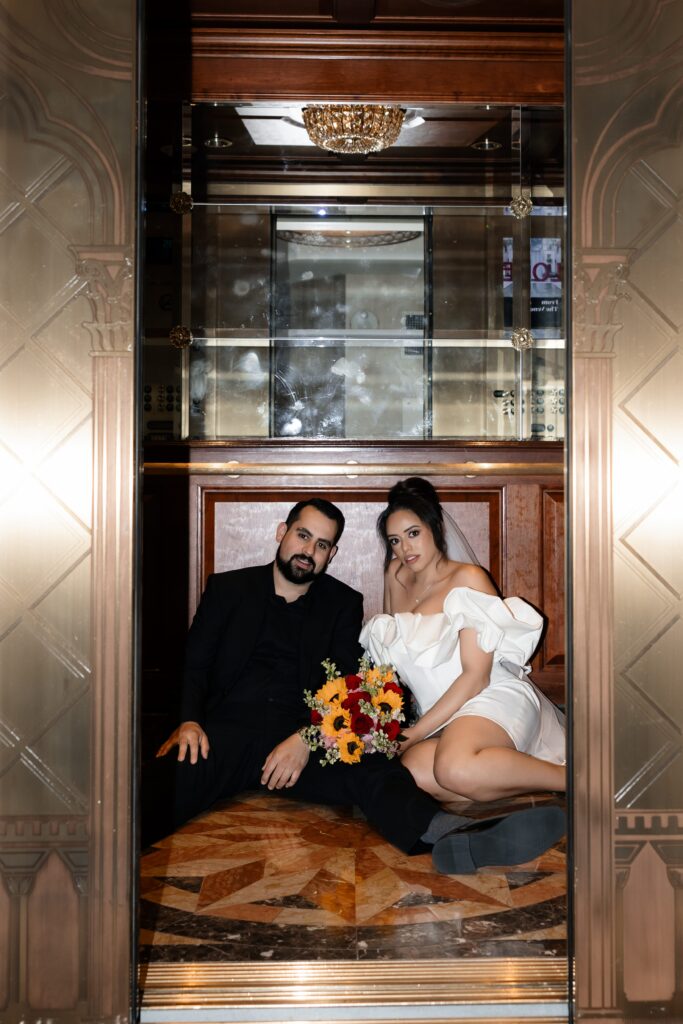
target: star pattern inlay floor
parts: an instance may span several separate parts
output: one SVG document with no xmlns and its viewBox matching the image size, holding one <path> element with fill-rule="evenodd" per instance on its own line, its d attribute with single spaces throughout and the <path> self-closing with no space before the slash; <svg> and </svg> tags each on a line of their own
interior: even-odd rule
<svg viewBox="0 0 683 1024">
<path fill-rule="evenodd" d="M 305 804 L 259 791 L 215 808 L 142 854 L 140 890 L 140 952 L 142 961 L 203 962 L 282 960 L 439 959 L 459 957 L 566 956 L 566 862 L 563 841 L 530 864 L 483 869 L 473 875 L 445 876 L 434 871 L 429 853 L 408 857 L 383 840 L 353 809 Z M 476 817 L 493 813 L 491 805 L 468 808 L 465 812 Z M 494 807 L 525 806 L 531 802 L 527 797 Z"/>
</svg>

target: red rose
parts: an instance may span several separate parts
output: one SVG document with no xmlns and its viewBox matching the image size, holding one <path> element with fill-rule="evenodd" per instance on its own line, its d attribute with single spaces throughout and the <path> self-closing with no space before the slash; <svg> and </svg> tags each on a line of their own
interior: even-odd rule
<svg viewBox="0 0 683 1024">
<path fill-rule="evenodd" d="M 382 731 L 384 731 L 390 741 L 394 741 L 397 737 L 400 731 L 400 725 L 398 721 L 393 720 L 381 726 Z"/>
<path fill-rule="evenodd" d="M 345 681 L 348 689 L 353 691 L 358 689 L 362 684 L 363 681 L 361 677 L 356 674 L 350 674 L 345 677 Z"/>
<path fill-rule="evenodd" d="M 348 694 L 348 695 L 342 703 L 342 707 L 348 710 L 352 710 L 357 707 L 361 700 L 371 701 L 371 696 L 367 691 L 361 690 L 355 690 Z"/>
<path fill-rule="evenodd" d="M 317 710 L 313 709 L 310 715 L 311 722 L 313 725 L 317 725 L 321 723 L 323 719 L 323 717 Z"/>
<path fill-rule="evenodd" d="M 383 689 L 386 691 L 392 691 L 402 696 L 403 692 L 402 688 L 394 682 L 383 683 Z"/>
<path fill-rule="evenodd" d="M 369 715 L 360 712 L 351 714 L 351 728 L 356 735 L 361 736 L 369 732 L 372 728 L 373 722 Z"/>
</svg>

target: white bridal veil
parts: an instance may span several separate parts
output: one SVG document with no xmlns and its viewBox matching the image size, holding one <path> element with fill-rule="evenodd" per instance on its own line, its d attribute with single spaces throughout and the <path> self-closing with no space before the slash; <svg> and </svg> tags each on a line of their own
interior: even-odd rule
<svg viewBox="0 0 683 1024">
<path fill-rule="evenodd" d="M 447 557 L 453 561 L 480 565 L 480 562 L 469 543 L 465 535 L 452 516 L 441 506 L 443 517 L 444 533 Z"/>
</svg>

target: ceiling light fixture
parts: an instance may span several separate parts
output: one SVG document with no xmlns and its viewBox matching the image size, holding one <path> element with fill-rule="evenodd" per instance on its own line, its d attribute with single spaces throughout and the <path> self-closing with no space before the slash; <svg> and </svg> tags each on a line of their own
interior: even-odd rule
<svg viewBox="0 0 683 1024">
<path fill-rule="evenodd" d="M 345 104 L 341 105 L 318 105 L 308 106 L 303 109 L 303 119 L 309 137 L 314 144 L 324 149 L 338 153 L 361 154 L 380 151 L 392 145 L 399 137 L 406 111 L 402 107 L 361 104 Z"/>
<path fill-rule="evenodd" d="M 278 229 L 277 235 L 278 239 L 303 245 L 327 247 L 351 247 L 355 248 L 384 246 L 404 243 L 421 237 L 421 231 L 396 230 L 392 231 L 367 231 L 363 233 L 335 230 L 330 231 L 300 230 L 286 230 Z"/>
<path fill-rule="evenodd" d="M 229 148 L 233 145 L 231 141 L 223 137 L 220 137 L 217 133 L 205 140 L 204 144 L 207 149 L 224 149 Z"/>
<path fill-rule="evenodd" d="M 471 148 L 484 151 L 493 151 L 501 148 L 501 143 L 488 138 L 485 138 L 471 144 Z"/>
</svg>

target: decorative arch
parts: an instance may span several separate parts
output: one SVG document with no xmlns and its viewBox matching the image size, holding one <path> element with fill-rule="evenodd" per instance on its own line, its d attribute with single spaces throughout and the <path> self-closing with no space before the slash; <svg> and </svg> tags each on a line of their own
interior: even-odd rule
<svg viewBox="0 0 683 1024">
<path fill-rule="evenodd" d="M 124 244 L 129 241 L 130 211 L 126 209 L 123 168 L 113 140 L 95 110 L 76 89 L 70 86 L 64 77 L 53 72 L 39 85 L 37 75 L 32 76 L 14 60 L 11 54 L 4 53 L 5 64 L 3 85 L 9 101 L 16 106 L 27 144 L 36 143 L 52 149 L 69 161 L 83 178 L 89 208 L 83 212 L 83 222 L 91 225 L 91 244 Z M 68 118 L 52 109 L 51 98 L 56 93 L 63 102 L 65 93 L 72 108 Z M 94 130 L 88 130 L 85 125 L 91 125 Z"/>
<path fill-rule="evenodd" d="M 597 250 L 616 248 L 617 207 L 621 185 L 630 168 L 648 153 L 674 146 L 680 146 L 683 139 L 683 67 L 679 65 L 666 72 L 667 84 L 662 73 L 652 77 L 639 89 L 626 97 L 606 124 L 596 142 L 586 168 L 586 173 L 580 207 L 582 220 L 581 235 L 585 247 Z M 650 112 L 634 125 L 634 105 Z"/>
</svg>

